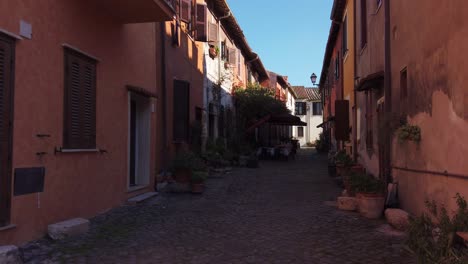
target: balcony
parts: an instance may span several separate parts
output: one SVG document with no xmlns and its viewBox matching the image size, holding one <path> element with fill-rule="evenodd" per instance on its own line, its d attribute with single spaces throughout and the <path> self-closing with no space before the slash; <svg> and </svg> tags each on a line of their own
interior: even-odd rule
<svg viewBox="0 0 468 264">
<path fill-rule="evenodd" d="M 128 24 L 135 23 L 158 22 L 168 21 L 172 19 L 175 14 L 172 4 L 173 1 L 167 0 L 96 0 L 96 3 L 123 23 Z"/>
</svg>

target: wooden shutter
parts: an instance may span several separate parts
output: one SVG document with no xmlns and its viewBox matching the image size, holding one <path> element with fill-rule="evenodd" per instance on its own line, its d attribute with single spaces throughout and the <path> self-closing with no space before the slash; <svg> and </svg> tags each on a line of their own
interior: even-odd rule
<svg viewBox="0 0 468 264">
<path fill-rule="evenodd" d="M 15 41 L 6 36 L 0 35 L 0 226 L 8 225 L 10 220 L 11 196 L 11 149 L 12 117 L 13 101 L 14 53 Z"/>
<path fill-rule="evenodd" d="M 192 1 L 190 0 L 181 0 L 180 5 L 180 18 L 182 21 L 189 22 L 191 21 L 191 9 Z"/>
<path fill-rule="evenodd" d="M 91 149 L 96 148 L 96 61 L 71 50 L 65 48 L 65 104 L 64 147 L 72 149 Z"/>
<path fill-rule="evenodd" d="M 196 7 L 196 33 L 195 40 L 200 41 L 206 42 L 208 38 L 207 37 L 207 8 L 206 4 L 197 4 Z"/>
<path fill-rule="evenodd" d="M 336 100 L 335 103 L 335 138 L 336 140 L 347 141 L 349 140 L 350 129 L 349 124 L 349 101 L 347 100 Z"/>
<path fill-rule="evenodd" d="M 218 27 L 216 23 L 213 23 L 209 22 L 208 25 L 208 31 L 209 29 L 208 36 L 208 41 L 213 42 L 217 42 L 218 40 Z"/>
<path fill-rule="evenodd" d="M 237 50 L 234 48 L 229 48 L 229 63 L 232 65 L 236 65 L 237 61 Z"/>
<path fill-rule="evenodd" d="M 173 110 L 173 139 L 176 141 L 188 141 L 189 137 L 189 118 L 190 96 L 189 83 L 184 81 L 174 80 Z"/>
<path fill-rule="evenodd" d="M 361 50 L 367 43 L 367 0 L 361 0 Z"/>
</svg>

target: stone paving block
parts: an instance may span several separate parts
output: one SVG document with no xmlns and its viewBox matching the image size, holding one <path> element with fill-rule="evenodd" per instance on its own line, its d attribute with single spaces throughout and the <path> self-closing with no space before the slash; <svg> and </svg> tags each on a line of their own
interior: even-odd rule
<svg viewBox="0 0 468 264">
<path fill-rule="evenodd" d="M 9 246 L 0 246 L 0 263 L 5 264 L 19 264 L 23 263 L 20 257 L 19 251 L 17 247 L 12 245 L 7 245 Z"/>
<path fill-rule="evenodd" d="M 75 236 L 83 234 L 89 231 L 89 220 L 81 218 L 76 218 L 49 225 L 48 228 L 48 235 L 54 240 L 58 240 L 66 238 L 71 236 Z"/>
</svg>

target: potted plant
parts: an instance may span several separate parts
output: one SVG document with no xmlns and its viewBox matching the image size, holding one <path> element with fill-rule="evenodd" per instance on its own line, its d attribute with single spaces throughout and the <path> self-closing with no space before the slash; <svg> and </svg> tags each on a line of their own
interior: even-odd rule
<svg viewBox="0 0 468 264">
<path fill-rule="evenodd" d="M 190 152 L 182 152 L 177 154 L 172 162 L 172 168 L 174 176 L 175 181 L 179 183 L 189 183 L 192 175 L 192 167 L 194 158 L 194 154 Z"/>
<path fill-rule="evenodd" d="M 217 57 L 219 53 L 219 48 L 217 46 L 211 45 L 210 44 L 209 52 L 209 56 L 213 59 Z"/>
<path fill-rule="evenodd" d="M 384 210 L 385 200 L 385 184 L 382 180 L 378 179 L 371 175 L 368 175 L 362 172 L 360 173 L 353 173 L 349 179 L 351 190 L 355 193 L 358 200 L 358 205 L 359 211 L 361 215 L 367 218 L 372 219 L 380 218 Z"/>
<path fill-rule="evenodd" d="M 205 186 L 205 184 L 204 184 L 208 176 L 208 172 L 206 171 L 194 171 L 192 172 L 191 183 L 191 192 L 196 194 L 200 194 L 204 192 Z"/>
</svg>

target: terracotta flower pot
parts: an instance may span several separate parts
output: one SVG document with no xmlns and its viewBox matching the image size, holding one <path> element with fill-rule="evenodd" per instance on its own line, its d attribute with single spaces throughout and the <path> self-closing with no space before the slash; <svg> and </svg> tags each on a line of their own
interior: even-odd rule
<svg viewBox="0 0 468 264">
<path fill-rule="evenodd" d="M 205 188 L 205 187 L 204 183 L 196 183 L 195 185 L 195 183 L 191 185 L 191 192 L 195 194 L 200 194 L 204 192 Z"/>
<path fill-rule="evenodd" d="M 181 183 L 189 183 L 192 175 L 192 171 L 190 169 L 180 168 L 174 172 L 174 177 L 176 182 Z"/>
<path fill-rule="evenodd" d="M 370 219 L 377 219 L 381 217 L 383 213 L 384 209 L 385 201 L 385 197 L 381 194 L 376 194 L 358 193 L 356 196 L 358 200 L 358 210 L 362 216 L 363 216 Z"/>
</svg>

